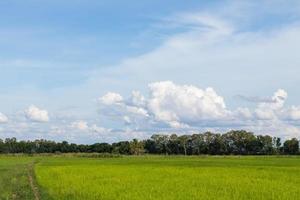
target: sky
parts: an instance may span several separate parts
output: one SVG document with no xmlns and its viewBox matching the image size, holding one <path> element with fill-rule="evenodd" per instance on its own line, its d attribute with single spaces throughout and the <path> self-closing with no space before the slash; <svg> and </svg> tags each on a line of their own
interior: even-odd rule
<svg viewBox="0 0 300 200">
<path fill-rule="evenodd" d="M 293 137 L 300 138 L 300 95 L 298 87 L 300 83 L 300 58 L 299 54 L 300 38 L 300 1 L 296 0 L 257 1 L 253 0 L 236 1 L 168 0 L 123 1 L 79 0 L 7 0 L 0 3 L 0 138 L 15 137 L 20 140 L 44 139 L 82 143 L 111 142 L 136 138 L 141 139 L 150 137 L 154 133 L 166 134 L 168 133 L 189 134 L 207 131 L 224 132 L 234 129 L 243 129 L 260 134 L 267 134 L 285 139 Z"/>
</svg>

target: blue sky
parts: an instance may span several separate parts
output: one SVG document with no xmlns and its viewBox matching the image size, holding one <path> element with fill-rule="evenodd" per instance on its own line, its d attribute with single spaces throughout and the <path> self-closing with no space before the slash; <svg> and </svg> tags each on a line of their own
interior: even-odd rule
<svg viewBox="0 0 300 200">
<path fill-rule="evenodd" d="M 300 137 L 300 95 L 298 91 L 300 68 L 299 46 L 300 22 L 300 1 L 198 1 L 139 1 L 135 0 L 125 1 L 67 0 L 61 1 L 11 0 L 0 3 L 0 138 L 15 136 L 20 139 L 30 139 L 43 138 L 55 140 L 67 140 L 80 143 L 89 143 L 100 140 L 110 142 L 123 139 L 144 138 L 154 133 L 178 132 L 178 134 L 209 130 L 222 132 L 232 129 L 242 129 L 284 137 Z"/>
</svg>

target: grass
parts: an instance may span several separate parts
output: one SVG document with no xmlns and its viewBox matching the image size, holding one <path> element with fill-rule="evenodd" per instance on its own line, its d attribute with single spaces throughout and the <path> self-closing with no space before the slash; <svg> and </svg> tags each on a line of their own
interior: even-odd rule
<svg viewBox="0 0 300 200">
<path fill-rule="evenodd" d="M 38 162 L 35 166 L 35 174 L 39 188 L 41 199 L 50 200 L 81 199 L 90 200 L 94 199 L 109 200 L 121 199 L 119 200 L 150 200 L 162 199 L 166 200 L 177 199 L 181 200 L 192 199 L 202 199 L 206 200 L 213 199 L 234 199 L 238 200 L 247 199 L 298 199 L 300 195 L 300 157 L 182 157 L 144 156 L 142 157 L 100 158 L 70 157 L 35 157 L 34 160 Z M 24 180 L 23 186 L 18 186 L 17 192 L 24 190 L 22 199 L 33 199 L 30 189 Z M 26 164 L 33 161 L 29 158 L 21 158 L 16 165 L 16 159 L 10 158 L 4 158 L 9 160 L 13 160 L 11 166 L 28 165 Z M 0 173 L 0 181 L 5 177 L 15 176 L 13 172 L 7 173 Z M 9 171 L 14 171 L 8 165 L 6 165 Z M 2 159 L 0 156 L 0 163 L 3 163 Z M 18 168 L 20 175 L 22 169 Z M 0 191 L 6 191 L 1 188 L 0 186 Z M 7 191 L 14 191 L 9 188 Z"/>
<path fill-rule="evenodd" d="M 31 158 L 25 157 L 8 157 L 0 156 L 0 199 L 3 200 L 8 200 L 12 199 L 19 200 L 29 199 L 33 199 L 33 192 L 32 192 L 28 178 L 29 173 L 31 173 L 30 170 L 29 165 L 33 162 Z"/>
<path fill-rule="evenodd" d="M 123 158 L 101 159 L 85 159 L 75 158 L 51 159 L 41 163 L 36 166 L 36 172 L 38 181 L 48 195 L 55 199 L 100 199 L 107 200 L 120 199 L 124 200 L 155 199 L 230 199 L 297 199 L 300 195 L 300 159 L 296 157 L 287 158 L 265 157 L 206 157 L 202 158 L 192 157 L 127 157 Z"/>
</svg>

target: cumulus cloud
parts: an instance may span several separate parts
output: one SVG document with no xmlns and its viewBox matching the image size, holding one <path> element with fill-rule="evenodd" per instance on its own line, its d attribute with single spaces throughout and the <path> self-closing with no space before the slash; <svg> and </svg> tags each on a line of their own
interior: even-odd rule
<svg viewBox="0 0 300 200">
<path fill-rule="evenodd" d="M 134 91 L 131 96 L 127 101 L 123 101 L 123 98 L 119 94 L 109 93 L 98 99 L 105 99 L 112 94 L 115 94 L 112 96 L 118 96 L 118 101 L 114 101 L 114 106 L 109 109 L 117 117 L 122 117 L 126 123 L 132 123 L 132 117 L 135 121 L 137 117 L 149 120 L 148 121 L 165 123 L 166 124 L 173 128 L 183 128 L 203 120 L 218 120 L 227 118 L 230 113 L 227 109 L 223 98 L 216 93 L 212 88 L 201 89 L 191 85 L 177 85 L 170 81 L 166 81 L 162 82 L 157 82 L 149 84 L 149 96 L 147 99 L 143 96 L 138 91 Z M 112 103 L 107 104 L 107 101 L 102 101 L 102 104 L 111 106 Z M 106 113 L 102 108 L 102 114 Z"/>
<path fill-rule="evenodd" d="M 101 104 L 103 108 L 98 112 L 104 116 L 108 116 L 117 121 L 123 121 L 125 125 L 135 125 L 136 129 L 147 128 L 152 131 L 163 124 L 173 130 L 188 130 L 192 128 L 196 129 L 205 127 L 228 128 L 236 127 L 241 128 L 248 128 L 260 132 L 263 130 L 275 130 L 276 124 L 278 127 L 278 131 L 289 130 L 289 134 L 300 134 L 298 127 L 292 128 L 291 120 L 300 120 L 300 107 L 294 106 L 284 106 L 288 95 L 286 91 L 282 89 L 277 90 L 272 97 L 266 97 L 267 101 L 259 101 L 253 110 L 247 107 L 241 107 L 231 110 L 227 108 L 223 97 L 219 95 L 213 88 L 202 89 L 192 85 L 179 85 L 169 81 L 162 82 L 156 82 L 149 84 L 149 94 L 146 98 L 139 91 L 134 91 L 129 99 L 124 99 L 121 95 L 117 94 L 119 100 L 112 104 L 107 105 L 105 102 Z"/>
<path fill-rule="evenodd" d="M 33 105 L 29 106 L 25 111 L 25 114 L 26 118 L 32 121 L 37 122 L 47 122 L 49 121 L 49 117 L 48 112 L 49 111 L 41 109 Z"/>
<path fill-rule="evenodd" d="M 186 125 L 196 123 L 202 120 L 216 120 L 225 118 L 228 114 L 225 103 L 223 98 L 216 93 L 213 88 L 201 89 L 194 86 L 188 85 L 177 85 L 169 81 L 164 82 L 157 82 L 149 84 L 150 94 L 147 106 L 149 110 L 154 116 L 156 120 L 165 122 L 169 123 L 172 127 L 179 127 L 184 124 Z"/>
<path fill-rule="evenodd" d="M 128 125 L 132 125 L 134 124 L 139 126 L 140 125 L 145 124 L 143 125 L 144 127 L 147 123 L 150 117 L 148 111 L 146 107 L 146 99 L 142 96 L 140 92 L 136 91 L 133 91 L 132 94 L 129 99 L 124 100 L 124 99 L 120 94 L 116 93 L 110 92 L 99 98 L 100 107 L 99 108 L 99 112 L 100 114 L 113 119 L 116 121 L 124 122 L 123 123 Z"/>
<path fill-rule="evenodd" d="M 4 123 L 8 122 L 8 117 L 2 113 L 0 111 L 0 123 Z"/>
<path fill-rule="evenodd" d="M 258 119 L 267 120 L 275 119 L 279 116 L 281 115 L 282 109 L 287 98 L 288 97 L 287 92 L 282 89 L 278 89 L 274 94 L 272 98 L 272 101 L 269 102 L 259 103 L 257 108 L 255 111 L 256 116 Z"/>
</svg>

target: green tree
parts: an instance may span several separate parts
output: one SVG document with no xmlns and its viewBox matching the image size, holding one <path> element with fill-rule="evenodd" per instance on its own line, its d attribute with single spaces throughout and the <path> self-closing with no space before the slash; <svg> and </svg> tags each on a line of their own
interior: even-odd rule
<svg viewBox="0 0 300 200">
<path fill-rule="evenodd" d="M 299 153 L 299 141 L 295 138 L 290 139 L 292 140 L 286 140 L 284 143 L 284 153 L 288 154 L 295 155 Z"/>
<path fill-rule="evenodd" d="M 181 135 L 183 136 L 179 136 L 178 138 L 180 145 L 183 150 L 184 155 L 188 155 L 187 154 L 188 143 L 191 137 L 192 136 L 186 135 Z"/>
<path fill-rule="evenodd" d="M 133 139 L 130 143 L 130 153 L 133 155 L 139 155 L 144 153 L 144 143 L 141 141 L 136 140 L 138 139 Z"/>
</svg>

